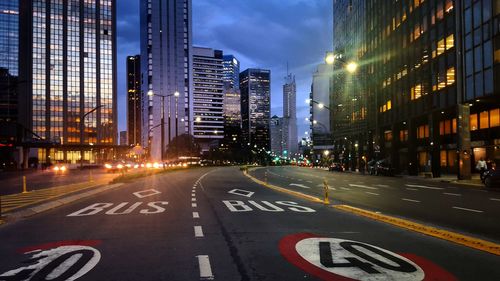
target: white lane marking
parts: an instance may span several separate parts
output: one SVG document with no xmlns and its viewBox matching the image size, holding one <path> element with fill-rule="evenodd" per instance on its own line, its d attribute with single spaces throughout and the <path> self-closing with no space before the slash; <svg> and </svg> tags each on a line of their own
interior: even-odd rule
<svg viewBox="0 0 500 281">
<path fill-rule="evenodd" d="M 330 190 L 338 190 L 334 187 L 329 187 Z"/>
<path fill-rule="evenodd" d="M 196 195 L 193 191 L 192 196 L 193 197 L 197 196 Z"/>
<path fill-rule="evenodd" d="M 416 203 L 420 203 L 421 201 L 411 199 L 403 198 L 401 199 L 404 201 L 406 201 Z"/>
<path fill-rule="evenodd" d="M 414 191 L 418 191 L 418 189 L 414 188 L 406 188 L 407 190 Z"/>
<path fill-rule="evenodd" d="M 377 184 L 374 186 L 383 187 L 389 187 L 389 185 L 381 184 Z"/>
<path fill-rule="evenodd" d="M 491 201 L 499 201 L 500 203 L 500 199 L 498 198 L 490 198 Z"/>
<path fill-rule="evenodd" d="M 310 189 L 310 187 L 300 184 L 291 183 L 293 184 L 289 184 L 289 186 L 295 186 L 307 189 Z"/>
<path fill-rule="evenodd" d="M 250 191 L 239 189 L 234 189 L 227 192 L 230 194 L 232 194 L 245 197 L 250 197 L 254 195 L 256 193 Z"/>
<path fill-rule="evenodd" d="M 194 226 L 194 229 L 195 237 L 199 238 L 204 237 L 203 230 L 201 226 Z"/>
<path fill-rule="evenodd" d="M 312 184 L 313 182 L 309 180 L 307 181 L 305 181 Z"/>
<path fill-rule="evenodd" d="M 199 218 L 199 213 L 198 212 L 194 212 L 192 213 L 193 217 L 194 218 Z"/>
<path fill-rule="evenodd" d="M 350 188 L 342 187 L 340 187 L 340 189 L 347 190 L 352 190 Z"/>
<path fill-rule="evenodd" d="M 380 194 L 375 193 L 371 192 L 364 192 L 371 195 L 379 196 Z"/>
<path fill-rule="evenodd" d="M 462 196 L 462 194 L 454 193 L 449 193 L 445 192 L 442 194 L 453 196 Z"/>
<path fill-rule="evenodd" d="M 147 197 L 156 195 L 161 193 L 160 191 L 153 189 L 147 189 L 149 190 L 145 190 L 132 193 L 137 197 L 141 199 Z"/>
<path fill-rule="evenodd" d="M 196 198 L 192 198 L 191 200 L 192 202 L 196 202 Z"/>
<path fill-rule="evenodd" d="M 479 210 L 472 209 L 459 207 L 454 206 L 451 208 L 455 209 L 467 211 L 472 212 L 479 213 L 483 213 L 483 211 Z"/>
<path fill-rule="evenodd" d="M 213 280 L 214 278 L 211 267 L 209 257 L 208 255 L 198 255 L 197 257 L 198 259 L 200 275 L 200 278 L 206 279 Z"/>
<path fill-rule="evenodd" d="M 198 206 L 197 205 L 196 203 L 192 203 L 192 206 L 193 208 Z"/>
<path fill-rule="evenodd" d="M 442 190 L 445 188 L 442 188 L 430 186 L 417 185 L 413 184 L 404 184 L 409 187 L 414 187 L 426 189 L 437 190 Z"/>
<path fill-rule="evenodd" d="M 365 185 L 353 184 L 349 184 L 349 186 L 353 187 L 357 187 L 373 190 L 378 190 L 378 188 L 374 187 L 367 186 Z"/>
</svg>

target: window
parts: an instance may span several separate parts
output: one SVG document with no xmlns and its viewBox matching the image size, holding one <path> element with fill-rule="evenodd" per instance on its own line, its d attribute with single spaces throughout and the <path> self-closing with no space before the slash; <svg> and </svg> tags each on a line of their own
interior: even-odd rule
<svg viewBox="0 0 500 281">
<path fill-rule="evenodd" d="M 500 126 L 500 109 L 492 109 L 494 110 L 490 110 L 490 127 L 495 127 Z"/>
<path fill-rule="evenodd" d="M 474 131 L 479 129 L 478 126 L 477 114 L 471 114 L 470 117 L 470 131 Z"/>
<path fill-rule="evenodd" d="M 388 142 L 392 141 L 393 138 L 392 131 L 388 130 L 390 131 L 385 131 L 384 134 L 384 138 L 386 142 Z"/>
<path fill-rule="evenodd" d="M 484 111 L 479 114 L 480 124 L 480 129 L 484 129 L 489 128 L 489 120 L 488 116 L 489 112 L 488 111 Z"/>
<path fill-rule="evenodd" d="M 447 80 L 446 84 L 447 86 L 451 85 L 455 83 L 455 69 L 456 68 L 452 67 L 447 70 L 446 79 Z"/>
<path fill-rule="evenodd" d="M 422 125 L 417 128 L 417 138 L 419 139 L 428 138 L 429 136 L 429 126 L 427 125 Z"/>
<path fill-rule="evenodd" d="M 408 130 L 401 130 L 400 133 L 400 141 L 402 142 L 406 142 L 408 139 Z"/>
</svg>

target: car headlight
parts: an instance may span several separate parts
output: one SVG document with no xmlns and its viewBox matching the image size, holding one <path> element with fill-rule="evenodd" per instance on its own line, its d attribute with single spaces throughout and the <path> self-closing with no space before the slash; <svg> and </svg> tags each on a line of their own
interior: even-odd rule
<svg viewBox="0 0 500 281">
<path fill-rule="evenodd" d="M 117 167 L 118 169 L 122 169 L 123 167 L 123 165 L 122 164 L 118 164 Z"/>
<path fill-rule="evenodd" d="M 62 171 L 66 171 L 66 167 L 65 166 L 61 166 L 60 169 Z"/>
<path fill-rule="evenodd" d="M 105 168 L 107 169 L 111 169 L 112 167 L 113 166 L 109 164 L 105 164 Z"/>
<path fill-rule="evenodd" d="M 57 166 L 53 168 L 54 171 L 58 171 L 61 169 Z"/>
</svg>

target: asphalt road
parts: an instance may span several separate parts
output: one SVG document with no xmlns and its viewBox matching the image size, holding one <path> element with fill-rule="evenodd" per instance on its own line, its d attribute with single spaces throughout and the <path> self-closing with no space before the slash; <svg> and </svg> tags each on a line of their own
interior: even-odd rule
<svg viewBox="0 0 500 281">
<path fill-rule="evenodd" d="M 0 280 L 144 280 L 217 280 L 226 281 L 249 280 L 500 280 L 500 257 L 339 211 L 324 205 L 307 201 L 268 189 L 252 182 L 236 168 L 205 168 L 180 171 L 148 177 L 27 219 L 0 226 Z"/>
<path fill-rule="evenodd" d="M 500 191 L 443 182 L 393 177 L 362 175 L 355 173 L 348 173 L 330 172 L 320 169 L 289 167 L 272 167 L 254 170 L 250 173 L 263 180 L 267 171 L 268 181 L 273 184 L 320 197 L 324 195 L 323 180 L 326 179 L 330 189 L 330 197 L 334 201 L 395 216 L 407 218 L 444 228 L 454 230 L 495 241 L 500 241 Z"/>
</svg>

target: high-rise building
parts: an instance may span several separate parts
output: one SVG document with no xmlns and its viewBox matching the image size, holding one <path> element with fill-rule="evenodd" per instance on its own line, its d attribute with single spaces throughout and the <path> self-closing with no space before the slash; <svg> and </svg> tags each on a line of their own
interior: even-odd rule
<svg viewBox="0 0 500 281">
<path fill-rule="evenodd" d="M 317 69 L 313 74 L 311 89 L 310 117 L 311 133 L 313 148 L 315 154 L 322 154 L 325 150 L 329 150 L 333 149 L 333 144 L 330 120 L 331 115 L 330 98 L 330 93 L 332 72 L 333 68 L 332 65 L 324 64 L 319 64 Z M 317 105 L 322 104 L 322 109 Z"/>
<path fill-rule="evenodd" d="M 271 139 L 270 150 L 273 154 L 274 156 L 281 157 L 288 157 L 287 152 L 285 153 L 286 149 L 285 146 L 283 128 L 284 124 L 283 120 L 285 118 L 274 115 L 270 120 L 270 133 Z"/>
<path fill-rule="evenodd" d="M 193 133 L 192 89 L 192 0 L 142 0 L 140 6 L 141 51 L 143 122 L 142 132 L 143 138 L 143 144 L 147 147 L 151 157 L 160 160 L 170 140 L 179 135 Z M 160 126 L 162 118 L 166 121 L 164 126 Z M 178 97 L 173 96 L 176 92 L 180 93 Z"/>
<path fill-rule="evenodd" d="M 120 131 L 119 136 L 119 145 L 123 146 L 128 145 L 127 136 L 127 131 Z"/>
<path fill-rule="evenodd" d="M 291 158 L 297 158 L 298 148 L 297 126 L 296 105 L 296 89 L 295 76 L 289 73 L 285 78 L 285 83 L 283 86 L 283 119 L 284 123 L 283 128 L 284 132 L 284 136 L 283 140 L 284 144 L 284 150 L 287 151 L 287 156 Z"/>
<path fill-rule="evenodd" d="M 258 69 L 249 68 L 241 73 L 240 74 L 241 107 L 242 121 L 242 134 L 244 138 L 244 143 L 250 144 L 250 146 L 262 149 L 269 151 L 270 147 L 270 105 L 271 97 L 270 84 L 271 74 L 270 70 Z"/>
<path fill-rule="evenodd" d="M 19 44 L 19 0 L 6 0 L 0 2 L 0 125 L 2 128 L 0 131 L 0 145 L 5 146 L 13 146 L 17 139 L 17 129 L 18 113 L 17 109 L 18 101 L 18 88 L 17 90 L 18 74 Z M 6 158 L 11 157 L 10 153 L 6 153 Z"/>
<path fill-rule="evenodd" d="M 223 103 L 224 111 L 224 145 L 230 148 L 237 149 L 241 147 L 242 142 L 241 129 L 242 125 L 241 110 L 241 95 L 239 89 L 233 89 L 229 88 L 224 90 L 224 99 Z"/>
<path fill-rule="evenodd" d="M 63 145 L 63 149 L 38 149 L 38 157 L 40 161 L 93 161 L 92 147 L 113 145 L 117 143 L 116 84 L 116 0 L 22 0 L 20 4 L 20 8 L 19 103 L 20 123 L 31 132 L 25 135 L 25 140 L 38 138 L 47 143 L 55 143 Z M 79 151 L 85 151 L 82 156 Z"/>
<path fill-rule="evenodd" d="M 232 55 L 224 55 L 223 58 L 223 78 L 225 86 L 225 88 L 238 89 L 239 89 L 239 80 L 240 66 L 240 62 Z"/>
<path fill-rule="evenodd" d="M 127 64 L 127 128 L 128 138 L 129 144 L 134 145 L 141 145 L 142 120 L 141 87 L 141 78 L 140 55 L 134 56 L 128 56 L 126 64 Z"/>
<path fill-rule="evenodd" d="M 198 141 L 203 151 L 209 151 L 210 147 L 216 145 L 224 136 L 224 108 L 223 104 L 224 98 L 223 72 L 222 57 L 222 51 L 208 48 L 193 47 L 193 117 L 195 120 L 193 128 L 193 135 Z"/>
</svg>

